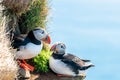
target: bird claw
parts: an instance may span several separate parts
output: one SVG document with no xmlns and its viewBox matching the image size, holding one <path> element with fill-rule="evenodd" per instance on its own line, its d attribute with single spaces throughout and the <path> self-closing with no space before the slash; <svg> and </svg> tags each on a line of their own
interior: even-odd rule
<svg viewBox="0 0 120 80">
<path fill-rule="evenodd" d="M 26 70 L 28 70 L 33 71 L 34 69 L 34 67 L 28 64 L 27 64 L 23 59 L 22 62 L 18 60 L 19 61 L 17 61 L 20 67 Z"/>
</svg>

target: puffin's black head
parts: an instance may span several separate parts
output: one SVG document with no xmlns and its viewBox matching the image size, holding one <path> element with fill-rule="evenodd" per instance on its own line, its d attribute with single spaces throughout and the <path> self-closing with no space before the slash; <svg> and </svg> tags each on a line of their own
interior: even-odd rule
<svg viewBox="0 0 120 80">
<path fill-rule="evenodd" d="M 59 54 L 65 54 L 66 47 L 64 43 L 58 42 L 56 43 L 52 46 L 50 50 Z"/>
<path fill-rule="evenodd" d="M 29 38 L 34 39 L 34 38 L 38 40 L 38 41 L 42 41 L 41 40 L 46 43 L 50 44 L 51 40 L 50 37 L 47 32 L 43 29 L 39 28 L 40 29 L 34 29 L 29 32 L 28 35 Z"/>
</svg>

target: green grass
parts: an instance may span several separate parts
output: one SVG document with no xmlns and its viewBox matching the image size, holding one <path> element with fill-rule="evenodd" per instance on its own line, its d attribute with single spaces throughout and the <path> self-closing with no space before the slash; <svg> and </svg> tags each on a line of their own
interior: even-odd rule
<svg viewBox="0 0 120 80">
<path fill-rule="evenodd" d="M 26 33 L 33 29 L 37 27 L 40 27 L 45 28 L 46 23 L 46 19 L 48 11 L 47 2 L 46 0 L 35 0 L 30 6 L 29 10 L 25 13 L 21 15 L 21 17 L 19 19 L 19 25 L 21 33 Z"/>
</svg>

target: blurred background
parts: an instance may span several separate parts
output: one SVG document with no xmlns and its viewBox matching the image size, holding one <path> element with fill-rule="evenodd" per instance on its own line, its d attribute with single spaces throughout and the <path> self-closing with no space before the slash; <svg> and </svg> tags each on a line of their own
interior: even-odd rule
<svg viewBox="0 0 120 80">
<path fill-rule="evenodd" d="M 88 70 L 86 80 L 120 80 L 120 76 L 119 72 L 120 72 L 119 66 L 120 68 L 120 62 L 119 64 L 120 58 L 120 9 L 119 11 L 120 5 L 120 0 L 52 0 L 50 3 L 50 5 L 51 9 L 49 13 L 50 13 L 48 22 L 49 22 L 47 27 L 49 28 L 51 33 L 50 34 L 52 38 L 52 44 L 58 41 L 60 41 L 66 44 L 67 48 L 67 52 L 74 54 L 84 59 L 90 59 L 95 65 L 95 67 Z"/>
</svg>

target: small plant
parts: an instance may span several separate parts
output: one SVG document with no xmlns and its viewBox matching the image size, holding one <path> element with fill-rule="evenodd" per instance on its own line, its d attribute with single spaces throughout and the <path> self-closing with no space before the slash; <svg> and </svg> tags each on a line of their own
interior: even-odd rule
<svg viewBox="0 0 120 80">
<path fill-rule="evenodd" d="M 35 70 L 38 72 L 42 71 L 43 72 L 48 72 L 49 70 L 48 64 L 51 53 L 49 50 L 47 50 L 43 49 L 40 54 L 33 59 L 34 64 L 35 66 Z"/>
</svg>

